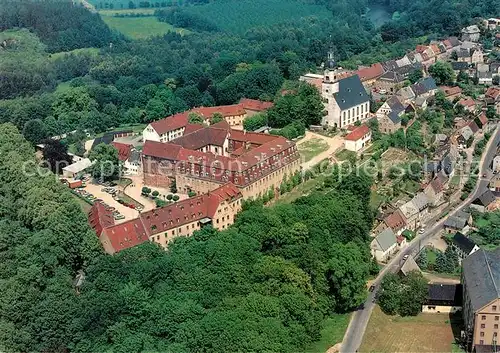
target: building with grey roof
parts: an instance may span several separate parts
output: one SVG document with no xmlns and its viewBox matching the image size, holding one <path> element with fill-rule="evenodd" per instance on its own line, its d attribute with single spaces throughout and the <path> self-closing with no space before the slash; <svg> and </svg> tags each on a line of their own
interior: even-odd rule
<svg viewBox="0 0 500 353">
<path fill-rule="evenodd" d="M 480 249 L 464 259 L 462 263 L 463 307 L 463 315 L 466 337 L 471 344 L 471 351 L 477 350 L 481 347 L 487 345 L 496 345 L 499 330 L 500 318 L 500 248 L 492 251 Z"/>
<path fill-rule="evenodd" d="M 370 246 L 372 255 L 379 261 L 384 262 L 388 260 L 390 256 L 397 250 L 397 240 L 396 236 L 391 228 L 388 228 L 384 230 L 373 239 Z"/>
<path fill-rule="evenodd" d="M 370 101 L 369 96 L 364 87 L 358 75 L 354 75 L 349 77 L 337 80 L 335 74 L 327 73 L 322 85 L 322 96 L 325 101 L 325 105 L 327 110 L 327 115 L 323 118 L 322 125 L 326 125 L 340 128 L 344 128 L 357 122 L 365 121 L 369 117 L 370 105 Z"/>
</svg>

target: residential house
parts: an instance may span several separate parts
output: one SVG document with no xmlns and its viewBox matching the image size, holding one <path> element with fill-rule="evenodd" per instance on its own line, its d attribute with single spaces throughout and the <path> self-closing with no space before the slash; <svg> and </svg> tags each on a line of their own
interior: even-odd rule
<svg viewBox="0 0 500 353">
<path fill-rule="evenodd" d="M 378 78 L 384 74 L 384 69 L 381 63 L 376 63 L 368 67 L 364 67 L 359 69 L 355 72 L 359 77 L 364 86 L 367 87 L 372 86 Z"/>
<path fill-rule="evenodd" d="M 402 104 L 399 99 L 396 95 L 393 95 L 387 100 L 383 103 L 381 107 L 377 110 L 376 114 L 377 118 L 381 118 L 387 115 L 392 112 L 397 113 L 395 114 L 399 115 L 405 111 L 405 107 Z"/>
<path fill-rule="evenodd" d="M 498 18 L 490 18 L 486 20 L 485 21 L 487 26 L 489 30 L 495 30 L 498 28 L 500 28 L 500 19 Z"/>
<path fill-rule="evenodd" d="M 460 262 L 472 254 L 480 249 L 478 245 L 476 245 L 474 241 L 460 232 L 456 232 L 451 240 L 451 245 L 452 247 L 458 255 Z M 470 219 L 470 213 L 469 216 Z"/>
<path fill-rule="evenodd" d="M 396 94 L 402 104 L 408 104 L 414 100 L 415 98 L 415 92 L 413 91 L 411 86 L 406 86 L 408 87 L 404 87 L 398 90 Z"/>
<path fill-rule="evenodd" d="M 375 83 L 375 87 L 380 91 L 385 91 L 389 93 L 393 93 L 403 86 L 405 79 L 402 75 L 394 71 L 388 71 L 378 78 Z"/>
<path fill-rule="evenodd" d="M 487 124 L 488 124 L 488 120 L 485 113 L 483 112 L 481 112 L 474 120 L 474 121 L 478 127 L 482 130 L 486 130 Z"/>
<path fill-rule="evenodd" d="M 500 172 L 500 155 L 498 155 L 494 157 L 493 161 L 493 165 L 492 170 L 497 173 Z"/>
<path fill-rule="evenodd" d="M 415 271 L 421 272 L 421 271 L 413 256 L 409 255 L 407 259 L 406 259 L 401 267 L 400 271 L 400 275 L 407 276 L 410 272 Z"/>
<path fill-rule="evenodd" d="M 393 254 L 397 251 L 397 240 L 395 234 L 389 227 L 375 237 L 372 241 L 370 246 L 372 255 L 377 261 L 382 262 L 386 262 L 390 257 Z"/>
<path fill-rule="evenodd" d="M 428 97 L 426 96 L 419 96 L 415 99 L 414 103 L 415 107 L 421 110 L 423 110 L 427 108 L 428 104 Z"/>
<path fill-rule="evenodd" d="M 458 133 L 457 138 L 457 142 L 462 148 L 466 148 L 467 146 L 467 142 L 472 138 L 474 134 L 469 125 L 465 125 Z"/>
<path fill-rule="evenodd" d="M 461 278 L 463 289 L 463 308 L 462 312 L 466 336 L 464 340 L 470 343 L 469 351 L 477 351 L 494 352 L 497 344 L 498 335 L 500 328 L 500 248 L 492 251 L 488 251 L 481 249 L 475 252 L 463 260 L 462 265 L 463 269 Z"/>
<path fill-rule="evenodd" d="M 484 55 L 481 49 L 479 48 L 474 48 L 472 49 L 471 50 L 471 63 L 476 65 L 482 63 L 484 63 Z"/>
<path fill-rule="evenodd" d="M 480 31 L 478 26 L 476 25 L 473 25 L 466 27 L 461 30 L 462 37 L 462 41 L 466 41 L 475 42 L 479 41 L 480 35 Z"/>
<path fill-rule="evenodd" d="M 473 113 L 475 113 L 477 109 L 477 105 L 473 98 L 465 98 L 458 101 L 458 104 L 462 105 L 466 111 Z"/>
<path fill-rule="evenodd" d="M 476 74 L 478 82 L 478 84 L 490 86 L 493 84 L 493 74 L 490 72 L 489 71 L 485 72 L 477 71 Z"/>
<path fill-rule="evenodd" d="M 440 89 L 444 93 L 445 97 L 447 100 L 452 101 L 456 98 L 460 97 L 462 93 L 462 89 L 460 87 L 456 86 L 452 87 L 446 86 L 441 86 Z"/>
<path fill-rule="evenodd" d="M 325 105 L 328 114 L 323 118 L 322 125 L 340 128 L 344 128 L 349 125 L 356 123 L 358 121 L 362 122 L 368 119 L 370 110 L 370 100 L 368 95 L 358 76 L 354 75 L 343 79 L 337 80 L 335 71 L 326 71 L 323 83 L 322 95 Z"/>
<path fill-rule="evenodd" d="M 458 62 L 467 63 L 468 65 L 472 63 L 472 60 L 471 53 L 470 49 L 464 48 L 460 48 L 457 52 L 457 60 Z"/>
<path fill-rule="evenodd" d="M 390 228 L 395 234 L 400 235 L 406 228 L 406 221 L 403 215 L 399 209 L 398 209 L 386 217 L 385 217 L 383 221 L 387 228 Z"/>
<path fill-rule="evenodd" d="M 492 191 L 488 189 L 477 198 L 473 201 L 470 207 L 475 209 L 479 211 L 480 212 L 484 212 L 490 209 L 490 205 L 491 205 L 495 202 L 496 198 Z"/>
<path fill-rule="evenodd" d="M 461 72 L 467 72 L 469 75 L 469 65 L 467 62 L 455 61 L 456 62 L 451 62 L 451 66 L 456 76 L 457 75 Z"/>
<path fill-rule="evenodd" d="M 380 132 L 385 133 L 393 133 L 400 129 L 402 125 L 401 124 L 401 119 L 400 115 L 393 111 L 389 112 L 391 113 L 385 115 L 378 119 L 379 123 L 379 128 Z"/>
<path fill-rule="evenodd" d="M 493 192 L 497 194 L 500 193 L 500 174 L 497 174 L 493 176 L 493 177 L 490 181 L 489 185 L 489 189 Z"/>
<path fill-rule="evenodd" d="M 364 124 L 358 127 L 357 127 L 352 131 L 344 137 L 345 143 L 345 149 L 350 150 L 348 151 L 358 152 L 367 146 L 371 140 L 372 135 L 371 130 Z"/>
<path fill-rule="evenodd" d="M 455 213 L 446 219 L 444 225 L 445 230 L 449 233 L 458 232 L 464 232 L 465 227 L 472 224 L 472 217 L 470 213 L 460 210 Z"/>
<path fill-rule="evenodd" d="M 494 107 L 497 114 L 500 114 L 500 87 L 492 87 L 488 88 L 485 94 L 485 98 L 488 105 L 492 105 Z"/>
<path fill-rule="evenodd" d="M 227 229 L 234 221 L 235 215 L 241 210 L 242 194 L 235 185 L 228 183 L 208 193 L 180 201 L 166 206 L 141 213 L 138 218 L 114 225 L 114 219 L 111 211 L 98 202 L 94 204 L 89 215 L 89 222 L 96 233 L 105 251 L 109 254 L 113 254 L 122 250 L 136 246 L 148 241 L 155 242 L 165 248 L 172 239 L 179 236 L 191 236 L 193 232 L 209 225 L 220 230 Z"/>
<path fill-rule="evenodd" d="M 424 192 L 428 199 L 430 205 L 436 206 L 443 202 L 443 198 L 444 192 L 448 179 L 443 173 L 439 173 L 439 174 L 435 176 L 429 184 L 424 188 Z"/>
<path fill-rule="evenodd" d="M 428 209 L 429 201 L 427 197 L 424 193 L 420 192 L 411 200 L 404 204 L 399 208 L 406 220 L 408 229 L 414 230 L 421 226 L 426 220 L 428 216 Z"/>
<path fill-rule="evenodd" d="M 432 77 L 427 77 L 422 79 L 416 83 L 412 85 L 412 89 L 417 97 L 421 96 L 426 97 L 435 96 L 433 95 L 437 92 L 438 88 L 435 81 Z"/>
<path fill-rule="evenodd" d="M 128 158 L 125 160 L 123 164 L 124 172 L 126 175 L 136 175 L 140 174 L 141 169 L 141 165 L 142 155 L 140 151 L 133 149 L 132 149 L 130 154 Z"/>
<path fill-rule="evenodd" d="M 428 294 L 422 306 L 422 313 L 455 313 L 458 311 L 462 310 L 462 284 L 452 284 L 430 283 L 428 286 Z"/>
</svg>

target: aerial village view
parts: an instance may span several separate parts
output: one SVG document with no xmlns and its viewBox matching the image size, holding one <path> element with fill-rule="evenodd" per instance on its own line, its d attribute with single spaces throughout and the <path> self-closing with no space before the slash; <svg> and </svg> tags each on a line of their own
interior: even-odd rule
<svg viewBox="0 0 500 353">
<path fill-rule="evenodd" d="M 277 352 L 292 353 L 497 352 L 500 317 L 500 1 L 362 0 L 172 0 L 157 2 L 131 0 L 0 0 L 0 328 L 0 352 Z"/>
</svg>

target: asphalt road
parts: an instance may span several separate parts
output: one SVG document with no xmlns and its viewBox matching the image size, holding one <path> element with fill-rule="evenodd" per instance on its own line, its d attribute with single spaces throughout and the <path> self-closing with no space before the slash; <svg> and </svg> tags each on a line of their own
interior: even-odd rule
<svg viewBox="0 0 500 353">
<path fill-rule="evenodd" d="M 438 233 L 442 228 L 447 216 L 435 222 L 428 221 L 428 227 L 424 233 L 415 237 L 404 250 L 400 251 L 383 269 L 374 281 L 375 290 L 369 293 L 364 305 L 360 309 L 353 313 L 349 326 L 344 337 L 341 349 L 341 353 L 350 353 L 357 352 L 360 346 L 370 317 L 375 304 L 374 298 L 379 288 L 382 279 L 388 272 L 398 272 L 403 262 L 403 257 L 408 254 L 417 254 L 423 246 L 428 243 L 428 240 Z M 487 145 L 487 149 L 482 156 L 479 167 L 480 171 L 478 181 L 473 191 L 468 198 L 458 205 L 454 210 L 449 213 L 448 217 L 453 215 L 458 211 L 468 207 L 472 202 L 476 198 L 486 190 L 488 185 L 491 173 L 489 169 L 495 156 L 497 147 L 500 141 L 500 129 L 497 128 Z M 481 177 L 486 174 L 486 178 Z"/>
</svg>

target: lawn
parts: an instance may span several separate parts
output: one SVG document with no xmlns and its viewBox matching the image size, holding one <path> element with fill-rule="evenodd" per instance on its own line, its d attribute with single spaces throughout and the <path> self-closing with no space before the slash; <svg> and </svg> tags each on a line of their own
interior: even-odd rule
<svg viewBox="0 0 500 353">
<path fill-rule="evenodd" d="M 217 25 L 223 31 L 243 34 L 249 29 L 254 27 L 271 25 L 286 22 L 296 21 L 302 18 L 313 16 L 320 18 L 328 18 L 332 16 L 330 12 L 322 5 L 309 4 L 301 1 L 287 0 L 221 0 L 208 3 L 205 5 L 186 7 L 186 11 L 203 17 Z"/>
<path fill-rule="evenodd" d="M 350 320 L 350 314 L 336 314 L 332 317 L 330 317 L 324 321 L 322 330 L 320 332 L 321 338 L 317 341 L 313 343 L 307 348 L 304 351 L 304 353 L 323 353 L 327 351 L 330 347 L 342 341 L 346 330 Z"/>
<path fill-rule="evenodd" d="M 347 150 L 348 149 L 343 149 L 341 150 L 335 154 L 335 158 L 340 161 L 343 161 L 356 158 L 357 156 L 357 154 L 355 152 Z"/>
<path fill-rule="evenodd" d="M 187 34 L 189 31 L 182 29 L 175 28 L 171 25 L 167 23 L 158 21 L 156 17 L 122 17 L 102 16 L 105 23 L 111 28 L 120 32 L 126 36 L 133 39 L 142 39 L 155 36 L 160 36 L 173 31 L 183 34 Z"/>
<path fill-rule="evenodd" d="M 298 198 L 306 195 L 315 190 L 316 186 L 321 185 L 325 178 L 324 174 L 317 177 L 309 180 L 299 185 L 289 192 L 285 193 L 285 194 L 280 196 L 276 203 L 283 203 L 287 204 L 292 202 Z"/>
<path fill-rule="evenodd" d="M 84 54 L 82 53 L 88 54 L 91 56 L 96 57 L 99 53 L 100 49 L 98 48 L 78 48 L 80 49 L 75 49 L 70 51 L 60 52 L 50 54 L 50 59 L 53 60 L 59 59 L 65 55 L 70 54 Z"/>
<path fill-rule="evenodd" d="M 158 8 L 137 8 L 135 9 L 111 9 L 99 10 L 98 13 L 102 16 L 107 16 L 124 15 L 128 14 L 141 15 L 145 15 L 152 16 L 154 13 Z"/>
<path fill-rule="evenodd" d="M 390 316 L 383 313 L 377 305 L 372 314 L 365 333 L 359 352 L 376 352 L 380 353 L 405 352 L 446 352 L 457 351 L 451 346 L 454 342 L 454 329 L 459 336 L 460 332 L 458 327 L 453 327 L 448 314 L 420 314 L 415 317 L 406 317 Z M 453 325 L 457 322 L 452 319 Z"/>
<path fill-rule="evenodd" d="M 303 162 L 307 162 L 317 155 L 327 150 L 329 147 L 328 143 L 322 139 L 318 138 L 313 138 L 297 145 L 299 152 L 303 158 Z"/>
</svg>

